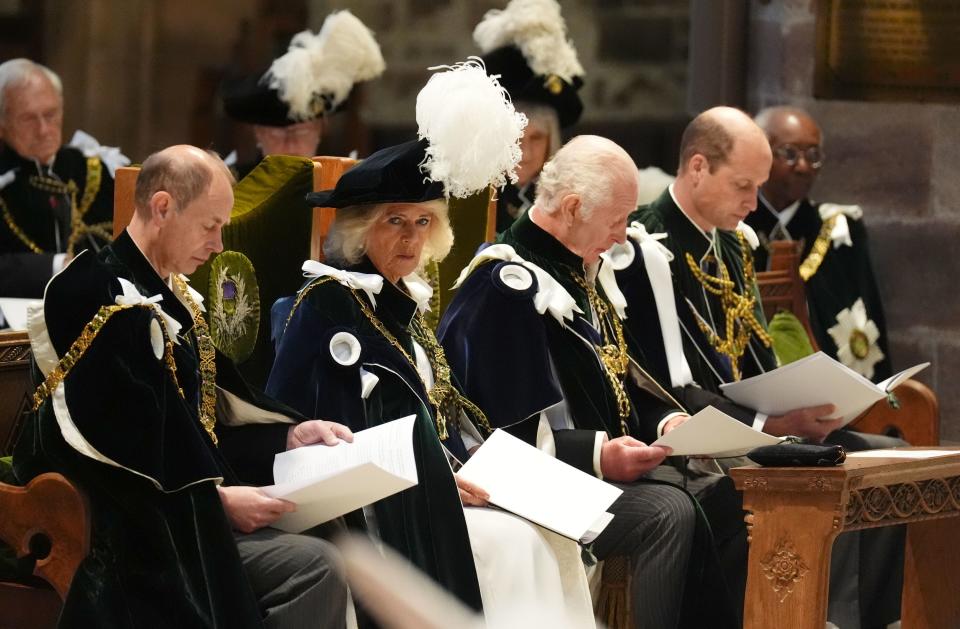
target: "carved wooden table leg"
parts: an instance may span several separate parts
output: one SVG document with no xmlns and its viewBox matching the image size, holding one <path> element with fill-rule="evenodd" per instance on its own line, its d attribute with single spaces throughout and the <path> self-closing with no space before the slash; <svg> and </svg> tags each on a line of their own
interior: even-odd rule
<svg viewBox="0 0 960 629">
<path fill-rule="evenodd" d="M 944 518 L 911 523 L 907 525 L 907 541 L 904 571 L 904 589 L 902 601 L 902 625 L 904 629 L 936 629 L 950 627 L 960 627 L 960 543 L 960 522 L 955 518 Z"/>
<path fill-rule="evenodd" d="M 744 507 L 754 515 L 748 517 L 750 545 L 744 629 L 823 629 L 826 618 L 831 548 L 843 524 L 842 514 L 839 510 L 841 491 L 829 490 L 806 493 L 769 491 L 762 486 L 744 491 Z"/>
</svg>

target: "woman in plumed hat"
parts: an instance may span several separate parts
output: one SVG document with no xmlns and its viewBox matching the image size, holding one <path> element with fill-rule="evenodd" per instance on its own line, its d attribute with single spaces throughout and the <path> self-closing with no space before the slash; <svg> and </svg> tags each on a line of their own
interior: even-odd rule
<svg viewBox="0 0 960 629">
<path fill-rule="evenodd" d="M 336 111 L 348 97 L 355 83 L 374 79 L 383 73 L 385 65 L 381 52 L 372 32 L 348 10 L 341 10 L 330 14 L 317 34 L 306 30 L 294 36 L 286 53 L 274 60 L 266 71 L 227 79 L 220 88 L 225 113 L 235 121 L 251 125 L 259 153 L 255 162 L 235 166 L 239 178 L 245 176 L 266 155 L 316 156 L 325 128 L 327 114 Z"/>
<path fill-rule="evenodd" d="M 501 87 L 474 61 L 434 74 L 416 100 L 420 139 L 378 151 L 340 177 L 335 189 L 309 195 L 312 205 L 338 208 L 336 217 L 324 246 L 325 264 L 308 260 L 303 267 L 308 280 L 297 296 L 278 302 L 273 312 L 277 356 L 267 387 L 268 393 L 313 417 L 336 417 L 357 431 L 412 414 L 416 416 L 414 439 L 419 485 L 367 507 L 367 524 L 378 536 L 470 607 L 483 610 L 488 622 L 501 623 L 520 606 L 535 606 L 541 619 L 555 617 L 560 626 L 594 626 L 590 598 L 577 544 L 505 512 L 484 508 L 488 494 L 453 473 L 450 462 L 463 462 L 482 441 L 480 430 L 490 430 L 483 413 L 460 393 L 439 344 L 424 318 L 433 290 L 417 273 L 430 260 L 443 259 L 453 242 L 445 196 L 465 197 L 490 185 L 502 185 L 516 167 L 524 121 L 507 100 Z"/>
<path fill-rule="evenodd" d="M 567 36 L 566 27 L 557 0 L 511 0 L 504 10 L 489 10 L 472 34 L 480 50 L 487 72 L 496 77 L 509 94 L 517 110 L 525 113 L 529 122 L 521 142 L 522 157 L 517 170 L 518 181 L 506 185 L 498 196 L 496 232 L 503 232 L 534 203 L 536 183 L 543 166 L 562 145 L 561 131 L 575 124 L 582 114 L 583 105 L 578 93 L 583 84 L 584 69 L 579 62 L 575 48 Z"/>
</svg>

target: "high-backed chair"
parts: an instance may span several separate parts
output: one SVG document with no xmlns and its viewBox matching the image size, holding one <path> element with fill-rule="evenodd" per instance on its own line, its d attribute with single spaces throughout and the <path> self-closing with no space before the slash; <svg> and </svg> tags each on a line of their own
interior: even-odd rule
<svg viewBox="0 0 960 629">
<path fill-rule="evenodd" d="M 190 276 L 191 286 L 202 294 L 213 341 L 219 350 L 233 360 L 249 383 L 260 389 L 264 386 L 273 361 L 273 349 L 270 337 L 270 306 L 280 297 L 294 293 L 303 284 L 299 266 L 311 255 L 315 239 L 311 234 L 313 225 L 320 217 L 314 216 L 304 198 L 315 186 L 321 168 L 310 159 L 286 156 L 267 156 L 256 168 L 234 186 L 234 203 L 230 224 L 223 228 L 223 252 L 214 255 Z M 115 232 L 119 234 L 133 215 L 133 186 L 138 168 L 118 169 Z"/>
<path fill-rule="evenodd" d="M 916 446 L 939 445 L 939 407 L 935 393 L 927 386 L 917 380 L 907 380 L 894 390 L 894 398 L 879 401 L 860 417 L 853 421 L 850 426 L 862 432 L 897 436 Z M 771 270 L 756 273 L 765 315 L 770 319 L 778 310 L 785 310 L 794 314 L 806 330 L 813 348 L 818 349 L 810 327 L 805 285 L 799 275 L 800 243 L 792 241 L 777 241 L 771 243 Z"/>
</svg>

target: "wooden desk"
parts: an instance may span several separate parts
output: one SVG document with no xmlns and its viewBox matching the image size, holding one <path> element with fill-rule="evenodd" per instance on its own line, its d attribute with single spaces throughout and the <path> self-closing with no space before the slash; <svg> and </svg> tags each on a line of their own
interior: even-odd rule
<svg viewBox="0 0 960 629">
<path fill-rule="evenodd" d="M 907 523 L 902 620 L 903 629 L 939 629 L 960 628 L 960 454 L 929 459 L 855 458 L 836 468 L 734 468 L 730 473 L 743 495 L 750 546 L 744 629 L 823 629 L 826 617 L 830 558 L 833 541 L 840 532 Z"/>
</svg>

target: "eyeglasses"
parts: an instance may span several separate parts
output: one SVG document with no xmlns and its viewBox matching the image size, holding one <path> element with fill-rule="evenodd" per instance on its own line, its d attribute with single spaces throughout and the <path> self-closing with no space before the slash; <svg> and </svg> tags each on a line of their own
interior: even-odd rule
<svg viewBox="0 0 960 629">
<path fill-rule="evenodd" d="M 802 157 L 810 168 L 815 170 L 822 167 L 824 158 L 824 154 L 821 148 L 815 145 L 802 149 L 790 144 L 785 144 L 776 148 L 773 152 L 776 157 L 782 160 L 789 166 L 795 166 Z"/>
</svg>

